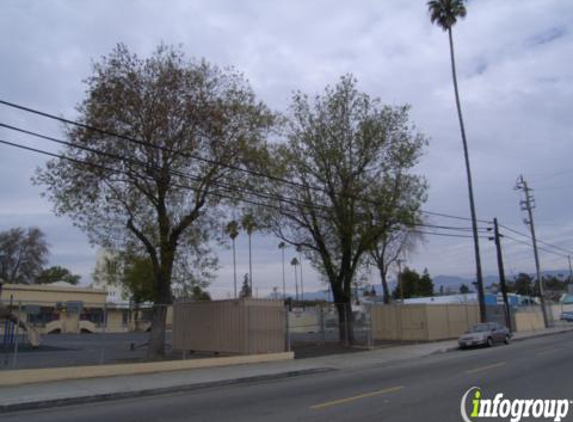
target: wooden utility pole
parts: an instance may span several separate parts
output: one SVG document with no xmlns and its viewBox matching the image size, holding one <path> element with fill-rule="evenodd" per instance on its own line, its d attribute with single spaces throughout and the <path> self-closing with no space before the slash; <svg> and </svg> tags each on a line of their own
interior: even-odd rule
<svg viewBox="0 0 573 422">
<path fill-rule="evenodd" d="M 533 246 L 538 286 L 540 295 L 541 307 L 545 326 L 547 329 L 549 325 L 545 305 L 543 283 L 541 273 L 535 230 L 532 211 L 535 207 L 534 199 L 531 193 L 532 189 L 528 185 L 523 176 L 519 176 L 515 189 L 524 191 L 525 199 L 520 202 L 522 211 L 528 211 L 528 219 L 523 220 L 530 228 Z"/>
<path fill-rule="evenodd" d="M 494 240 L 496 246 L 500 285 L 503 298 L 505 319 L 506 325 L 509 330 L 512 331 L 511 318 L 510 309 L 508 300 L 507 289 L 504 267 L 500 238 L 503 236 L 499 234 L 499 230 L 497 218 L 494 218 L 494 238 L 490 238 L 490 240 Z"/>
</svg>

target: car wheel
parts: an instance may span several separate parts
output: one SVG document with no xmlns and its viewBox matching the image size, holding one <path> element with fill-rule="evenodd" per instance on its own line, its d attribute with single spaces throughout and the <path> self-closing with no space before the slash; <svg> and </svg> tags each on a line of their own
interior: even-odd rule
<svg viewBox="0 0 573 422">
<path fill-rule="evenodd" d="M 490 337 L 489 336 L 486 343 L 487 347 L 492 347 L 493 345 L 493 339 Z"/>
<path fill-rule="evenodd" d="M 510 335 L 506 335 L 505 338 L 504 343 L 507 345 L 509 345 L 511 340 L 510 337 Z"/>
</svg>

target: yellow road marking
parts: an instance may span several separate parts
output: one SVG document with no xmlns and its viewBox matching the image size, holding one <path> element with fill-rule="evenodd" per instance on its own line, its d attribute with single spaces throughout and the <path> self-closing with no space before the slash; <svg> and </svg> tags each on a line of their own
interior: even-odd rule
<svg viewBox="0 0 573 422">
<path fill-rule="evenodd" d="M 311 406 L 310 409 L 320 409 L 331 406 L 342 404 L 361 399 L 375 396 L 387 393 L 395 392 L 403 389 L 405 386 L 399 386 L 376 391 L 336 400 L 326 402 Z"/>
<path fill-rule="evenodd" d="M 493 364 L 485 366 L 472 369 L 466 371 L 466 373 L 474 373 L 482 371 L 499 367 L 506 365 L 506 362 L 501 362 L 499 363 Z"/>
</svg>

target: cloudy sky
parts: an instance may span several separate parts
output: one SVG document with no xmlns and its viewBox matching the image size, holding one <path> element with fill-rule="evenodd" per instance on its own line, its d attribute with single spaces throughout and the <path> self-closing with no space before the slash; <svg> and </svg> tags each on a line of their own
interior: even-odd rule
<svg viewBox="0 0 573 422">
<path fill-rule="evenodd" d="M 74 107 L 86 95 L 83 81 L 90 73 L 90 63 L 109 53 L 118 41 L 145 57 L 161 42 L 180 45 L 189 56 L 203 57 L 216 64 L 234 66 L 246 75 L 260 98 L 275 110 L 285 111 L 292 91 L 298 89 L 314 95 L 346 73 L 357 76 L 360 89 L 390 105 L 410 104 L 412 121 L 432 140 L 417 170 L 429 180 L 430 188 L 426 211 L 469 217 L 467 187 L 451 80 L 447 35 L 430 24 L 424 0 L 346 1 L 306 1 L 82 0 L 3 0 L 0 9 L 0 98 L 74 119 Z M 519 205 L 520 193 L 512 189 L 521 173 L 534 189 L 537 207 L 534 212 L 540 239 L 573 252 L 573 118 L 573 2 L 562 0 L 475 0 L 468 2 L 468 17 L 454 28 L 461 94 L 472 165 L 478 217 L 487 221 L 496 216 L 508 227 L 526 233 Z M 51 246 L 50 264 L 64 265 L 81 274 L 86 285 L 94 265 L 95 251 L 69 220 L 53 216 L 50 204 L 40 196 L 41 189 L 29 183 L 35 168 L 46 162 L 44 157 L 0 145 L 0 230 L 16 226 L 38 226 L 46 232 Z M 429 236 L 407 263 L 418 270 L 427 267 L 432 275 L 445 274 L 472 277 L 474 266 L 471 239 Z M 274 238 L 255 237 L 253 279 L 261 295 L 281 284 L 281 257 Z M 0 105 L 0 121 L 61 137 L 61 128 L 53 123 Z M 508 238 L 504 242 L 508 274 L 534 270 L 531 248 Z M 222 267 L 210 290 L 219 298 L 231 292 L 232 271 L 230 250 L 219 251 Z M 51 150 L 55 147 L 0 128 L 0 139 Z M 492 242 L 482 239 L 484 274 L 495 274 L 497 270 Z M 566 257 L 541 251 L 543 269 L 567 269 Z M 240 236 L 238 246 L 239 274 L 247 272 L 246 238 Z M 428 219 L 434 224 L 470 227 L 469 221 L 433 216 Z M 306 290 L 323 288 L 307 264 L 304 268 Z M 522 236 L 507 232 L 513 238 L 528 241 Z M 547 247 L 550 252 L 568 253 Z"/>
</svg>

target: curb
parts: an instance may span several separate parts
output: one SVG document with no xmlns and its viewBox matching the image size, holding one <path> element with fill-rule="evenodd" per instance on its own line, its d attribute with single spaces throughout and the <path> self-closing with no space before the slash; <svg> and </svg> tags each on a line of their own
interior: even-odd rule
<svg viewBox="0 0 573 422">
<path fill-rule="evenodd" d="M 98 394 L 65 398 L 41 400 L 37 401 L 6 404 L 0 404 L 0 414 L 2 413 L 58 407 L 99 402 L 120 400 L 124 399 L 159 395 L 173 393 L 186 392 L 210 388 L 267 381 L 307 375 L 318 374 L 334 371 L 337 369 L 324 367 L 283 372 L 274 374 L 262 375 L 232 379 L 193 384 L 181 385 L 158 388 L 111 393 Z"/>
<path fill-rule="evenodd" d="M 573 333 L 573 330 L 570 328 L 565 328 L 558 331 L 548 332 L 543 332 L 529 336 L 515 339 L 512 339 L 512 342 L 517 342 L 526 340 L 531 339 L 549 336 L 554 335 L 569 333 Z"/>
<path fill-rule="evenodd" d="M 518 342 L 544 337 L 568 333 L 573 333 L 573 329 L 563 329 L 558 331 L 548 332 L 540 332 L 540 333 L 524 337 L 516 338 L 512 338 L 510 342 Z M 447 348 L 446 348 L 435 351 L 430 354 L 448 353 L 454 351 L 460 350 L 459 346 L 452 346 Z"/>
</svg>

